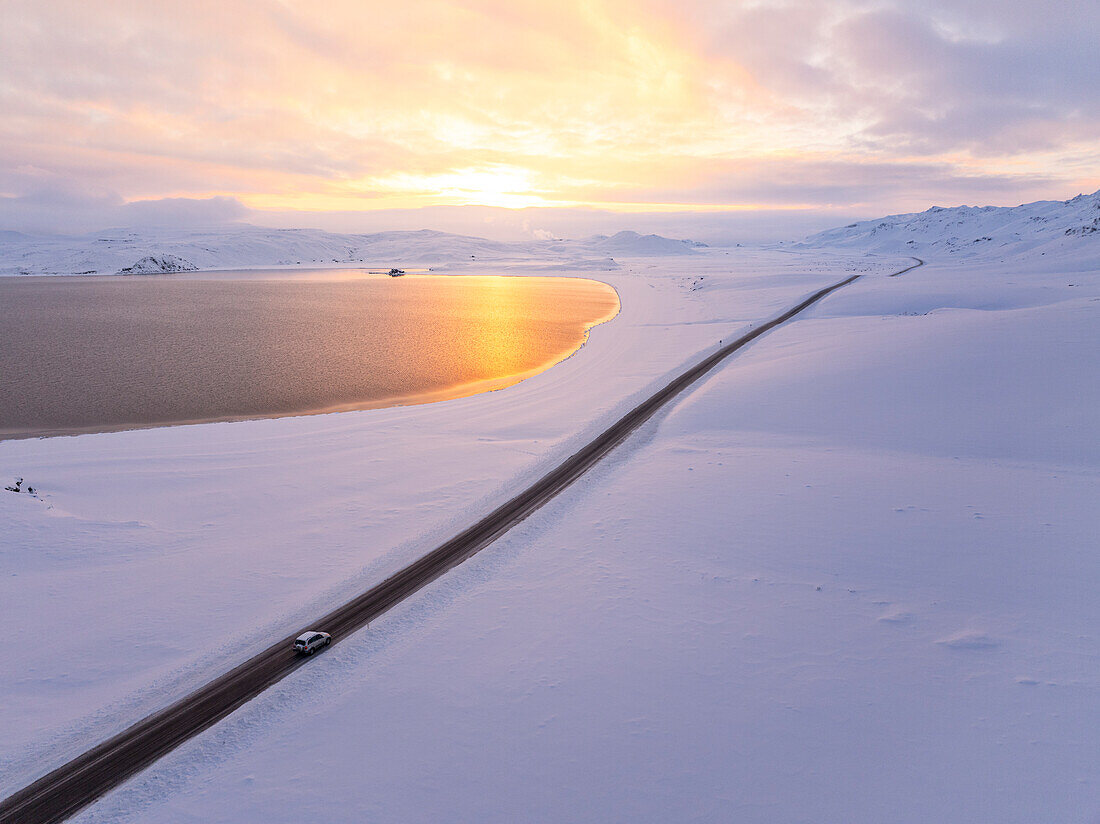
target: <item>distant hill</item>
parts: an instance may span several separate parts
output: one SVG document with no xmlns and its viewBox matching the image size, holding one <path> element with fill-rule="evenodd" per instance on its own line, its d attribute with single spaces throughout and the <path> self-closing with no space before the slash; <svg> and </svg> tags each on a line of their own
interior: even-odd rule
<svg viewBox="0 0 1100 824">
<path fill-rule="evenodd" d="M 618 254 L 626 256 L 637 255 L 678 255 L 707 245 L 698 241 L 672 239 L 654 234 L 642 235 L 632 231 L 621 231 L 612 236 L 595 235 L 581 242 L 592 248 L 612 254 Z"/>
<path fill-rule="evenodd" d="M 165 255 L 161 256 L 146 256 L 131 266 L 120 270 L 118 274 L 158 274 L 191 271 L 196 271 L 197 267 L 185 260 L 173 255 Z"/>
<path fill-rule="evenodd" d="M 1079 195 L 1067 201 L 1043 201 L 1012 207 L 934 207 L 919 213 L 890 216 L 856 223 L 815 234 L 793 248 L 819 248 L 848 249 L 884 253 L 902 252 L 921 257 L 968 259 L 1007 259 L 1027 254 L 1084 257 L 1100 261 L 1100 195 L 1099 191 L 1090 195 Z"/>
<path fill-rule="evenodd" d="M 11 232 L 0 233 L 0 274 L 73 274 L 180 271 L 192 267 L 202 270 L 275 266 L 334 267 L 444 266 L 451 269 L 476 267 L 485 262 L 501 264 L 539 264 L 552 269 L 604 270 L 618 268 L 613 257 L 695 254 L 698 243 L 624 231 L 610 237 L 599 235 L 579 240 L 536 240 L 508 243 L 429 230 L 384 232 L 369 234 L 335 234 L 316 229 L 274 229 L 243 224 L 230 224 L 207 230 L 189 231 L 169 229 L 116 229 L 79 236 L 40 236 Z"/>
</svg>

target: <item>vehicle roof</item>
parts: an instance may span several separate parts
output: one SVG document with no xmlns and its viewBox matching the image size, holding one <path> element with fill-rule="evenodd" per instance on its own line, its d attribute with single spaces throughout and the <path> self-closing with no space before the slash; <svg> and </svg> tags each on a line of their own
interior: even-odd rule
<svg viewBox="0 0 1100 824">
<path fill-rule="evenodd" d="M 307 641 L 314 637 L 318 635 L 325 635 L 325 633 L 318 631 L 307 631 L 301 635 L 295 640 L 300 641 Z"/>
</svg>

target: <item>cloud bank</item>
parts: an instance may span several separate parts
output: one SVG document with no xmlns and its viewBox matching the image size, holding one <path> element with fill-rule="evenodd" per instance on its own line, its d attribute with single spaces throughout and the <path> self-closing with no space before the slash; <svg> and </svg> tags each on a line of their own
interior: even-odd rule
<svg viewBox="0 0 1100 824">
<path fill-rule="evenodd" d="M 98 210 L 109 221 L 226 220 L 253 214 L 326 214 L 465 205 L 582 209 L 632 213 L 746 210 L 876 213 L 922 208 L 930 202 L 1011 203 L 1100 187 L 1098 18 L 1093 1 L 863 0 L 578 0 L 549 4 L 536 0 L 422 0 L 409 4 L 332 0 L 322 5 L 296 0 L 242 0 L 238 2 L 7 0 L 0 16 L 0 222 L 71 230 Z"/>
</svg>

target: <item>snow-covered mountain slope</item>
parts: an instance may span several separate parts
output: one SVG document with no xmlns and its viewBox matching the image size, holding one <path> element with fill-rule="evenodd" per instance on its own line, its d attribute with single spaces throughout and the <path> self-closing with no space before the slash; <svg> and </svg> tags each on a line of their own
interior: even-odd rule
<svg viewBox="0 0 1100 824">
<path fill-rule="evenodd" d="M 825 248 L 860 249 L 870 252 L 906 253 L 937 258 L 996 260 L 1014 258 L 1026 254 L 1035 256 L 1054 255 L 1062 259 L 1076 259 L 1085 267 L 1095 268 L 1100 262 L 1100 190 L 1090 195 L 1079 195 L 1067 201 L 1043 201 L 1012 207 L 933 207 L 921 213 L 898 215 L 860 222 L 816 234 L 794 247 L 804 249 Z"/>
<path fill-rule="evenodd" d="M 335 234 L 316 229 L 273 229 L 245 224 L 233 224 L 201 231 L 187 231 L 168 229 L 116 229 L 79 236 L 36 236 L 13 232 L 0 233 L 0 275 L 23 274 L 109 274 L 131 269 L 145 258 L 179 258 L 200 269 L 282 266 L 369 265 L 453 265 L 474 261 L 540 261 L 582 269 L 617 269 L 611 256 L 693 255 L 699 243 L 623 231 L 611 237 L 599 235 L 580 240 L 537 240 L 507 243 L 428 230 L 386 232 L 370 234 Z"/>
<path fill-rule="evenodd" d="M 671 239 L 656 234 L 642 235 L 632 231 L 621 231 L 610 237 L 598 235 L 589 238 L 583 242 L 586 247 L 612 254 L 617 254 L 625 256 L 683 254 L 697 248 L 705 247 L 707 245 L 697 241 Z"/>
<path fill-rule="evenodd" d="M 168 254 L 164 255 L 144 257 L 131 266 L 120 270 L 120 274 L 151 274 L 196 271 L 197 267 L 186 260 L 174 255 Z"/>
</svg>

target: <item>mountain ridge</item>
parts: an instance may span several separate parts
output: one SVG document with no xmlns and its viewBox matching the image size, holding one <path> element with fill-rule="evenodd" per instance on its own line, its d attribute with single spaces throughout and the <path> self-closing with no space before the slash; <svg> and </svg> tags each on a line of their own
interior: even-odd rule
<svg viewBox="0 0 1100 824">
<path fill-rule="evenodd" d="M 168 228 L 119 228 L 73 236 L 13 234 L 0 236 L 0 275 L 67 274 L 109 274 L 146 269 L 148 259 L 179 259 L 200 270 L 291 266 L 409 266 L 442 265 L 453 267 L 479 261 L 501 262 L 536 261 L 558 268 L 597 269 L 619 268 L 611 255 L 633 256 L 689 255 L 705 244 L 625 231 L 612 236 L 596 235 L 577 240 L 533 239 L 529 241 L 505 242 L 427 229 L 341 235 L 314 228 L 281 229 L 242 224 L 230 224 L 209 229 L 179 230 Z"/>
<path fill-rule="evenodd" d="M 1091 194 L 1081 194 L 1064 201 L 1038 201 L 1011 207 L 983 206 L 932 207 L 922 212 L 894 215 L 854 223 L 815 234 L 792 247 L 800 249 L 830 248 L 882 253 L 904 253 L 916 256 L 951 257 L 961 260 L 1016 257 L 1028 253 L 1084 256 L 1100 260 L 1100 194 L 1100 190 Z"/>
</svg>

